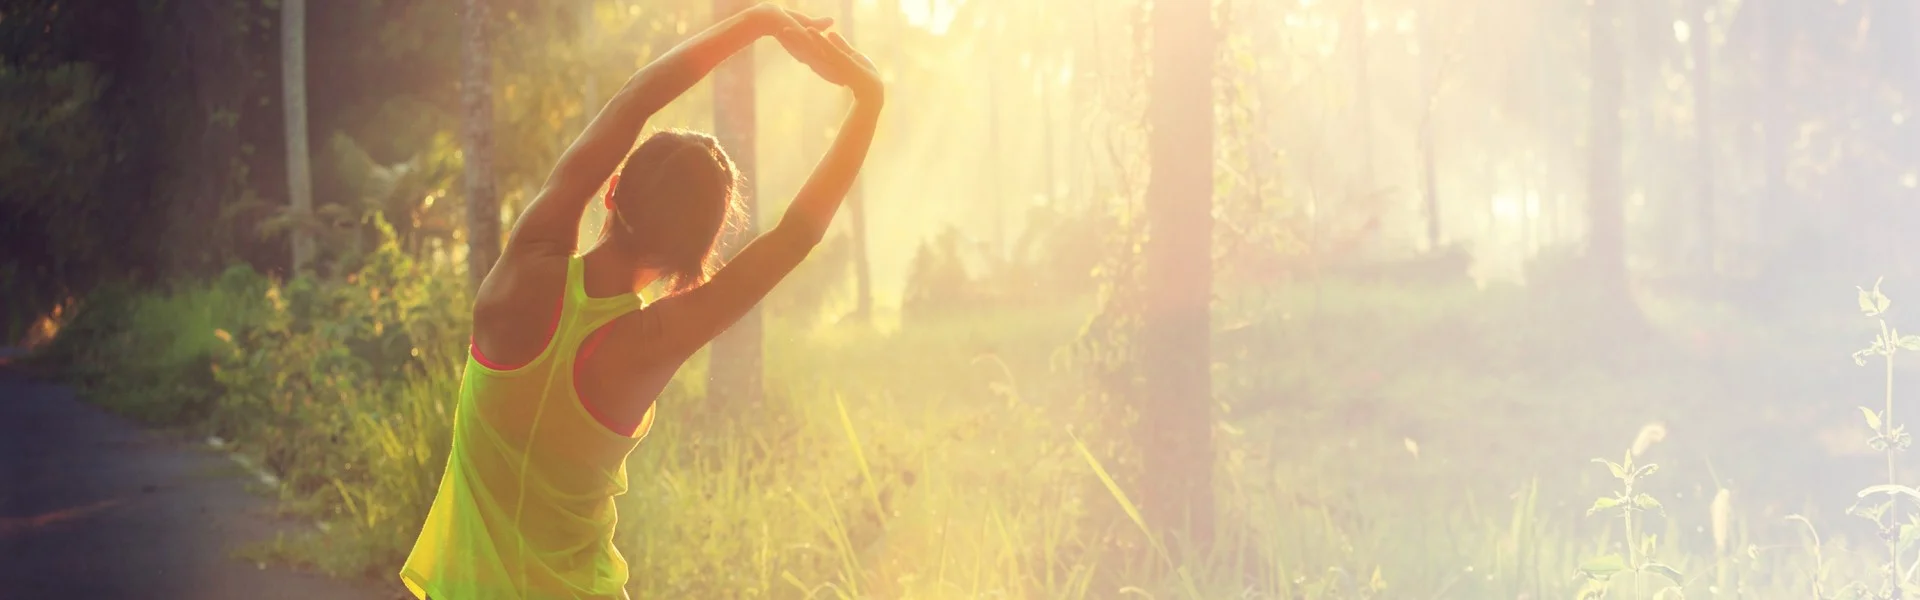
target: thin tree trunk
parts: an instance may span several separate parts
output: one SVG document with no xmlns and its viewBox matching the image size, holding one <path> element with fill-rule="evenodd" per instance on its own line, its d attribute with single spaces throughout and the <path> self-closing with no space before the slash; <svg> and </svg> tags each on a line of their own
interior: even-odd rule
<svg viewBox="0 0 1920 600">
<path fill-rule="evenodd" d="M 850 220 L 856 291 L 856 305 L 854 317 L 862 321 L 870 320 L 872 300 L 865 203 L 861 182 L 857 178 L 845 197 Z M 859 43 L 855 38 L 855 13 L 853 0 L 841 0 L 841 20 L 837 25 L 850 44 L 858 47 Z"/>
<path fill-rule="evenodd" d="M 1623 73 L 1618 38 L 1618 1 L 1597 1 L 1590 4 L 1590 55 L 1592 84 L 1590 88 L 1590 160 L 1588 209 L 1589 231 L 1588 261 L 1591 267 L 1590 275 L 1603 293 L 1625 298 L 1624 213 L 1621 180 L 1621 145 L 1622 127 L 1620 114 Z"/>
<path fill-rule="evenodd" d="M 985 154 L 981 163 L 983 169 L 982 176 L 987 185 L 988 200 L 992 218 L 993 251 L 992 256 L 996 259 L 1006 259 L 1009 246 L 1006 213 L 1008 203 L 1005 198 L 1006 186 L 1002 184 L 1008 173 L 1000 159 L 1004 152 L 1002 147 L 1000 122 L 1001 106 L 999 75 L 986 76 L 984 86 L 988 104 L 987 129 L 987 142 L 984 148 Z M 987 52 L 990 73 L 1001 73 L 1002 64 L 998 50 L 1000 45 L 992 44 Z M 995 20 L 1002 18 L 996 15 Z"/>
<path fill-rule="evenodd" d="M 1427 218 L 1427 246 L 1430 251 L 1438 251 L 1442 244 L 1442 216 L 1438 194 L 1435 120 L 1438 98 L 1443 80 L 1444 58 L 1438 55 L 1434 22 L 1421 23 L 1421 34 L 1423 38 L 1421 57 L 1427 71 L 1428 82 L 1419 133 L 1419 138 L 1422 167 L 1422 186 Z"/>
<path fill-rule="evenodd" d="M 1697 160 L 1696 198 L 1698 245 L 1697 266 L 1701 273 L 1711 274 L 1717 271 L 1717 248 L 1716 195 L 1714 149 L 1715 138 L 1713 98 L 1714 85 L 1711 22 L 1714 0 L 1694 0 L 1692 8 L 1691 48 L 1695 64 L 1694 103 Z"/>
<path fill-rule="evenodd" d="M 1210 375 L 1210 323 L 1214 127 L 1213 90 L 1215 36 L 1209 0 L 1157 0 L 1152 7 L 1152 70 L 1149 84 L 1150 178 L 1145 201 L 1149 232 L 1144 252 L 1147 287 L 1140 351 L 1146 381 L 1141 430 L 1145 475 L 1144 508 L 1152 527 L 1163 534 L 1186 531 L 1197 548 L 1209 547 L 1213 536 L 1213 490 L 1212 393 Z"/>
<path fill-rule="evenodd" d="M 464 169 L 467 209 L 469 290 L 476 291 L 500 256 L 501 232 L 499 201 L 492 166 L 493 144 L 492 140 L 493 118 L 492 88 L 488 32 L 488 0 L 466 0 L 463 22 L 465 42 L 462 102 L 464 117 Z"/>
<path fill-rule="evenodd" d="M 305 74 L 305 0 L 281 0 L 283 89 L 287 148 L 287 171 L 290 210 L 294 225 L 290 230 L 293 269 L 296 273 L 310 266 L 314 251 L 312 233 L 308 226 L 312 212 L 311 201 L 312 191 Z"/>
<path fill-rule="evenodd" d="M 1786 70 L 1792 54 L 1788 51 L 1793 39 L 1787 19 L 1788 4 L 1776 2 L 1759 6 L 1764 29 L 1763 64 L 1770 65 L 1761 76 L 1767 102 L 1762 103 L 1762 146 L 1763 192 L 1760 206 L 1754 212 L 1756 219 L 1756 232 L 1750 237 L 1754 242 L 1764 244 L 1763 240 L 1784 240 L 1787 220 L 1785 214 L 1789 204 L 1789 190 L 1785 182 L 1787 151 L 1794 138 L 1788 113 L 1783 107 L 1787 100 Z M 1757 256 L 1766 256 L 1770 254 L 1763 246 Z"/>
<path fill-rule="evenodd" d="M 1361 193 L 1372 194 L 1375 186 L 1375 175 L 1372 137 L 1373 121 L 1369 63 L 1367 11 L 1367 0 L 1352 0 L 1349 26 L 1354 36 L 1352 54 L 1358 127 L 1357 141 L 1361 149 Z"/>
<path fill-rule="evenodd" d="M 757 137 L 755 63 L 752 51 L 746 50 L 730 58 L 715 71 L 713 84 L 715 134 L 735 163 L 742 181 L 740 192 L 745 200 L 746 214 L 743 225 L 726 236 L 724 252 L 729 259 L 757 234 L 759 214 L 754 190 L 757 174 Z M 708 410 L 723 413 L 735 407 L 758 407 L 764 391 L 762 381 L 762 316 L 757 305 L 713 341 L 709 369 Z M 713 13 L 718 17 L 733 15 L 749 7 L 748 0 L 715 0 Z"/>
</svg>

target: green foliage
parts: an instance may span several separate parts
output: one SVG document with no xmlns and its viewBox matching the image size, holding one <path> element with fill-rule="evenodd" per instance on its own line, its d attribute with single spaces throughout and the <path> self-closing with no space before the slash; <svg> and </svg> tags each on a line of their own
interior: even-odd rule
<svg viewBox="0 0 1920 600">
<path fill-rule="evenodd" d="M 384 243 L 342 270 L 349 273 L 337 281 L 304 277 L 268 286 L 262 294 L 267 307 L 259 321 L 225 335 L 230 343 L 215 355 L 213 373 L 222 390 L 218 408 L 207 422 L 212 431 L 258 459 L 284 482 L 283 494 L 299 509 L 330 520 L 341 533 L 328 555 L 396 561 L 412 543 L 403 532 L 423 519 L 445 456 L 452 402 L 457 398 L 457 371 L 465 355 L 462 341 L 469 325 L 463 288 L 456 278 L 434 275 L 400 250 L 391 230 L 375 217 Z"/>
<path fill-rule="evenodd" d="M 220 332 L 246 327 L 262 318 L 265 310 L 260 293 L 266 286 L 265 279 L 246 268 L 234 268 L 216 280 L 202 284 L 183 284 L 167 292 L 149 293 L 122 282 L 98 288 L 76 305 L 74 313 L 55 339 L 36 359 L 59 368 L 65 379 L 95 401 L 151 423 L 163 425 L 199 425 L 214 412 L 213 402 L 220 392 L 211 370 L 214 353 L 221 347 Z"/>
<path fill-rule="evenodd" d="M 1857 494 L 1857 502 L 1848 512 L 1873 522 L 1886 546 L 1888 557 L 1883 569 L 1885 578 L 1878 590 L 1869 589 L 1863 581 L 1842 589 L 1842 597 L 1865 598 L 1897 598 L 1920 591 L 1912 576 L 1915 568 L 1904 560 L 1920 539 L 1920 513 L 1912 512 L 1913 506 L 1920 506 L 1920 492 L 1898 482 L 1897 455 L 1911 448 L 1913 441 L 1905 426 L 1896 422 L 1894 412 L 1894 357 L 1902 350 L 1920 350 L 1920 336 L 1903 336 L 1884 319 L 1892 301 L 1881 289 L 1882 280 L 1876 280 L 1872 289 L 1858 288 L 1858 305 L 1863 315 L 1874 320 L 1878 326 L 1878 333 L 1870 346 L 1853 354 L 1854 363 L 1864 366 L 1869 356 L 1879 356 L 1885 360 L 1885 404 L 1881 411 L 1858 407 L 1872 435 L 1867 445 L 1885 456 L 1887 482 L 1862 488 Z M 1902 505 L 1909 509 L 1902 519 Z"/>
<path fill-rule="evenodd" d="M 765 412 L 712 421 L 686 420 L 685 410 L 700 394 L 699 376 L 678 378 L 661 399 L 661 420 L 629 464 L 633 488 L 617 500 L 623 517 L 615 539 L 631 563 L 635 597 L 1146 597 L 1173 598 L 1569 597 L 1580 591 L 1624 597 L 1633 581 L 1650 597 L 1756 596 L 1806 591 L 1811 580 L 1864 581 L 1876 572 L 1866 555 L 1817 540 L 1803 548 L 1768 544 L 1722 496 L 1715 496 L 1712 555 L 1689 554 L 1684 518 L 1695 509 L 1670 501 L 1664 481 L 1689 474 L 1684 463 L 1659 470 L 1644 459 L 1651 433 L 1620 461 L 1600 461 L 1621 490 L 1573 507 L 1552 489 L 1573 489 L 1575 479 L 1551 471 L 1567 450 L 1625 422 L 1647 406 L 1617 399 L 1650 390 L 1569 377 L 1537 382 L 1491 382 L 1454 357 L 1391 353 L 1391 347 L 1421 344 L 1392 334 L 1500 315 L 1507 306 L 1468 290 L 1436 295 L 1334 285 L 1324 291 L 1321 318 L 1359 333 L 1325 338 L 1321 354 L 1283 354 L 1277 346 L 1223 340 L 1221 376 L 1223 392 L 1255 397 L 1267 386 L 1350 369 L 1343 356 L 1382 355 L 1402 372 L 1375 397 L 1288 396 L 1288 409 L 1256 413 L 1235 408 L 1217 428 L 1221 539 L 1214 549 L 1177 548 L 1157 543 L 1133 515 L 1130 431 L 1088 384 L 1095 327 L 1078 328 L 1090 299 L 916 320 L 893 332 L 775 322 L 768 338 L 769 401 Z M 338 573 L 390 579 L 429 503 L 444 463 L 466 326 L 459 273 L 413 260 L 390 231 L 378 247 L 332 270 L 341 275 L 276 282 L 241 268 L 218 280 L 157 292 L 89 295 L 57 346 L 91 349 L 84 362 L 101 381 L 136 373 L 122 388 L 155 387 L 163 369 L 191 385 L 175 394 L 120 394 L 152 406 L 173 403 L 174 422 L 216 433 L 274 470 L 289 508 L 327 524 L 323 532 L 280 540 L 266 554 Z M 1222 311 L 1276 326 L 1260 335 L 1296 335 L 1281 313 L 1309 314 L 1302 291 L 1226 306 Z M 1492 408 L 1505 397 L 1529 397 L 1562 422 Z M 1589 506 L 1613 525 L 1597 532 L 1560 519 Z M 1882 486 L 1866 489 L 1869 499 L 1905 498 L 1910 489 Z M 1505 484 L 1538 469 L 1550 477 L 1514 491 Z M 1509 460 L 1458 463 L 1472 448 Z M 1367 330 L 1361 315 L 1393 321 Z M 115 404 L 100 385 L 88 397 Z M 1348 421 L 1367 402 L 1378 412 Z M 1251 372 L 1291 371 L 1262 381 Z M 1513 336 L 1485 344 L 1531 344 Z M 1583 397 L 1567 390 L 1603 387 Z"/>
<path fill-rule="evenodd" d="M 72 62 L 41 68 L 15 66 L 0 56 L 0 269 L 6 269 L 9 289 L 25 293 L 9 300 L 29 305 L 14 309 L 34 312 L 50 307 L 63 288 L 90 283 L 112 264 L 126 260 L 122 244 L 130 232 L 125 206 L 117 207 L 105 201 L 110 160 L 118 154 L 110 133 L 113 122 L 101 113 L 101 97 L 107 87 L 107 77 L 91 64 Z"/>
<path fill-rule="evenodd" d="M 1634 598 L 1641 598 L 1641 574 L 1652 574 L 1666 580 L 1655 592 L 1654 598 L 1681 598 L 1684 578 L 1676 568 L 1650 560 L 1657 547 L 1657 535 L 1641 535 L 1642 522 L 1635 522 L 1635 513 L 1663 514 L 1663 508 L 1659 501 L 1638 489 L 1640 480 L 1657 472 L 1657 464 L 1649 463 L 1636 465 L 1634 459 L 1650 443 L 1637 440 L 1634 448 L 1628 450 L 1620 463 L 1597 458 L 1592 461 L 1605 465 L 1613 478 L 1621 483 L 1623 489 L 1615 495 L 1598 497 L 1586 514 L 1616 513 L 1624 524 L 1626 555 L 1608 554 L 1588 559 L 1580 564 L 1579 570 L 1588 580 L 1588 584 L 1581 592 L 1581 597 L 1605 597 L 1616 576 L 1625 575 L 1630 578 Z M 1649 434 L 1643 431 L 1642 439 L 1648 439 Z"/>
<path fill-rule="evenodd" d="M 1054 203 L 1030 207 L 1022 234 L 1004 251 L 966 238 L 957 227 L 948 226 L 919 246 L 910 264 L 901 306 L 903 320 L 923 320 L 954 317 L 960 312 L 990 310 L 1087 294 L 1096 288 L 1101 267 L 1109 258 L 1119 223 L 1104 207 L 1095 206 L 1069 209 Z"/>
</svg>

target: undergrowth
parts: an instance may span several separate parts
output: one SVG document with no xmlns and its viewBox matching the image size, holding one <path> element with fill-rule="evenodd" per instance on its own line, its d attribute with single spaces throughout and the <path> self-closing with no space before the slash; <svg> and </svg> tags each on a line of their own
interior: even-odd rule
<svg viewBox="0 0 1920 600">
<path fill-rule="evenodd" d="M 842 598 L 1524 598 L 1885 597 L 1912 579 L 1916 514 L 1897 469 L 1859 495 L 1887 545 L 1877 553 L 1814 527 L 1819 513 L 1774 514 L 1764 492 L 1721 479 L 1769 468 L 1716 453 L 1722 473 L 1683 449 L 1723 405 L 1661 402 L 1659 390 L 1688 380 L 1685 373 L 1617 375 L 1575 367 L 1539 369 L 1541 343 L 1500 316 L 1527 299 L 1517 290 L 1413 289 L 1331 285 L 1312 292 L 1266 291 L 1223 304 L 1218 319 L 1217 540 L 1207 549 L 1169 545 L 1144 527 L 1132 491 L 1138 455 L 1112 405 L 1091 396 L 1069 343 L 1080 335 L 1089 302 L 1025 303 L 979 314 L 928 315 L 891 330 L 773 317 L 768 330 L 766 412 L 717 420 L 685 419 L 704 392 L 704 357 L 689 365 L 661 399 L 661 419 L 631 460 L 616 540 L 630 561 L 635 597 Z M 414 261 L 389 243 L 348 265 L 338 278 L 277 281 L 238 269 L 215 281 L 156 291 L 107 289 L 88 297 L 46 355 L 95 401 L 147 421 L 229 441 L 278 476 L 286 510 L 324 525 L 307 535 L 282 538 L 257 553 L 345 576 L 393 579 L 430 502 L 445 461 L 467 326 L 460 279 Z M 1663 422 L 1604 472 L 1618 487 L 1589 507 L 1612 519 L 1580 519 L 1590 504 L 1577 499 L 1605 484 L 1580 461 L 1650 420 Z M 1911 439 L 1897 423 L 1889 374 L 1885 404 L 1862 412 L 1888 462 Z M 1913 340 L 1886 326 L 1867 356 L 1892 357 Z M 1869 316 L 1882 317 L 1885 296 L 1863 292 Z"/>
</svg>

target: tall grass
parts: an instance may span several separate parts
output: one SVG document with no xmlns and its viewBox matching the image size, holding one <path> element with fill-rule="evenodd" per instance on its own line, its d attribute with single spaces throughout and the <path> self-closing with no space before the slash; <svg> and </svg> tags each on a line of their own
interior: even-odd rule
<svg viewBox="0 0 1920 600">
<path fill-rule="evenodd" d="M 1088 400 L 1083 373 L 1061 352 L 1075 337 L 1091 303 L 1080 300 L 914 320 L 893 328 L 816 327 L 775 317 L 767 333 L 769 399 L 763 413 L 695 420 L 705 358 L 687 366 L 661 399 L 658 425 L 631 458 L 616 540 L 631 565 L 631 592 L 644 598 L 1569 598 L 1582 587 L 1578 569 L 1587 557 L 1627 551 L 1626 565 L 1669 564 L 1686 597 L 1802 598 L 1818 582 L 1856 581 L 1883 563 L 1841 534 L 1819 539 L 1724 486 L 1687 448 L 1688 424 L 1716 419 L 1710 404 L 1658 403 L 1659 391 L 1690 376 L 1679 372 L 1629 378 L 1594 369 L 1536 369 L 1543 342 L 1502 317 L 1525 299 L 1513 290 L 1422 292 L 1335 287 L 1307 295 L 1282 291 L 1222 308 L 1215 495 L 1220 535 L 1207 549 L 1169 546 L 1145 528 L 1131 497 L 1139 451 L 1113 408 Z M 275 471 L 287 509 L 325 524 L 310 535 L 279 540 L 265 554 L 343 575 L 391 579 L 425 514 L 445 462 L 465 329 L 459 279 L 427 271 L 390 252 L 377 253 L 341 279 L 274 282 L 247 273 L 159 292 L 117 292 L 91 296 L 56 348 L 91 398 L 146 419 L 225 437 Z M 1655 497 L 1665 510 L 1608 528 L 1579 518 L 1605 481 L 1578 465 L 1654 416 L 1674 426 L 1659 477 L 1636 482 L 1628 503 Z M 1764 470 L 1738 456 L 1710 456 L 1730 473 Z M 1331 330 L 1315 344 L 1273 343 Z"/>
</svg>

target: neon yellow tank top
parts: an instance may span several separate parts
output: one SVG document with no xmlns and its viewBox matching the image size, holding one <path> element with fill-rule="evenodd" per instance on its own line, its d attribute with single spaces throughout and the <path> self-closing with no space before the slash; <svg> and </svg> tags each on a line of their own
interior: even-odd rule
<svg viewBox="0 0 1920 600">
<path fill-rule="evenodd" d="M 618 434 L 595 420 L 574 390 L 572 373 L 579 347 L 589 334 L 619 316 L 642 307 L 639 295 L 589 299 L 582 286 L 582 259 L 573 256 L 569 262 L 559 322 L 547 346 L 531 363 L 509 370 L 492 369 L 469 352 L 454 418 L 452 449 L 428 517 L 400 575 L 415 597 L 441 600 L 624 599 L 629 566 L 613 544 L 616 516 L 614 498 L 627 491 L 626 458 L 651 427 L 654 415 L 650 408 L 632 437 Z"/>
</svg>

